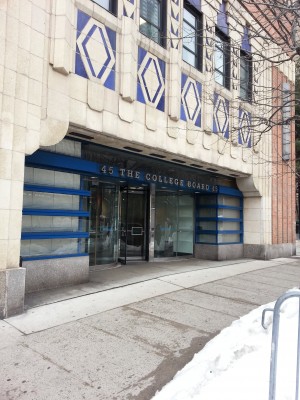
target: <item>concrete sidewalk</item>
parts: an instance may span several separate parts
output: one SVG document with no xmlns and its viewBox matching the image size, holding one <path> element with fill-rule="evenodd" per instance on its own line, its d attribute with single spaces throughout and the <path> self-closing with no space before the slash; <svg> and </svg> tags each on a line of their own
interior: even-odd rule
<svg viewBox="0 0 300 400">
<path fill-rule="evenodd" d="M 148 271 L 148 276 L 137 274 L 138 278 L 129 273 L 131 281 L 126 278 L 120 287 L 115 287 L 108 282 L 105 290 L 99 292 L 100 281 L 80 287 L 80 293 L 69 292 L 63 300 L 60 293 L 53 294 L 38 306 L 37 298 L 31 300 L 31 306 L 26 313 L 0 322 L 0 352 L 2 371 L 0 378 L 0 399 L 6 400 L 107 399 L 149 399 L 164 385 L 215 335 L 234 320 L 261 305 L 275 300 L 288 289 L 300 286 L 300 259 L 294 257 L 267 261 L 247 260 L 208 263 L 197 260 L 187 260 L 181 264 L 169 264 L 164 271 L 159 269 Z"/>
</svg>

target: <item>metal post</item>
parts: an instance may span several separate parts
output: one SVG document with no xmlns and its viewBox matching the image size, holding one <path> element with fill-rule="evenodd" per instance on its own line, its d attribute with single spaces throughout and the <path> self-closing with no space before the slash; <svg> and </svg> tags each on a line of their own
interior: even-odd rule
<svg viewBox="0 0 300 400">
<path fill-rule="evenodd" d="M 299 301 L 298 308 L 298 331 L 297 348 L 298 348 L 297 355 L 297 359 L 296 378 L 296 393 L 295 400 L 298 400 L 299 392 L 299 381 L 300 357 L 299 351 L 300 347 L 300 331 L 299 327 L 300 317 L 300 298 L 299 296 L 298 303 Z"/>
<path fill-rule="evenodd" d="M 262 317 L 262 325 L 266 330 L 265 319 L 265 314 L 269 311 L 273 312 L 272 342 L 271 347 L 270 373 L 269 388 L 269 400 L 275 400 L 276 392 L 277 364 L 278 348 L 279 331 L 280 319 L 280 310 L 283 303 L 287 300 L 294 297 L 298 297 L 299 304 L 298 307 L 298 330 L 297 353 L 296 379 L 295 400 L 298 400 L 299 388 L 300 359 L 300 294 L 300 290 L 296 290 L 287 292 L 278 298 L 275 304 L 274 309 L 267 308 L 263 310 Z"/>
</svg>

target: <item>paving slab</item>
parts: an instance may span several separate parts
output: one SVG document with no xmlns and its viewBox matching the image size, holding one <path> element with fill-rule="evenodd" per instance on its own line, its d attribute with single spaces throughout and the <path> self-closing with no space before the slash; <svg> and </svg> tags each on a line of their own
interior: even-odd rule
<svg viewBox="0 0 300 400">
<path fill-rule="evenodd" d="M 162 280 L 173 284 L 178 285 L 184 288 L 189 288 L 201 284 L 208 282 L 214 281 L 251 271 L 256 270 L 272 267 L 274 266 L 274 261 L 268 261 L 255 260 L 245 263 L 241 263 L 218 266 L 213 268 L 176 274 L 159 278 Z"/>
<path fill-rule="evenodd" d="M 102 270 L 98 269 L 91 271 L 90 276 L 91 282 L 97 283 L 101 283 L 104 289 L 117 286 L 121 286 L 124 284 L 129 284 L 134 282 L 138 282 L 172 274 L 190 272 L 198 270 L 220 267 L 234 264 L 232 260 L 219 261 L 201 260 L 192 258 L 179 261 L 158 262 L 148 263 L 135 263 L 129 264 L 115 268 Z M 251 260 L 244 259 L 234 262 L 237 264 L 241 264 L 251 262 Z"/>
<path fill-rule="evenodd" d="M 163 319 L 148 313 L 130 308 L 126 306 L 90 317 L 79 320 L 80 323 L 108 333 L 112 334 L 125 340 L 129 340 L 148 350 L 164 356 L 172 355 L 175 357 L 179 357 L 183 350 L 189 347 L 194 339 L 200 336 L 198 331 L 183 324 Z M 202 335 L 207 339 L 209 335 Z"/>
<path fill-rule="evenodd" d="M 160 296 L 158 297 L 130 305 L 130 308 L 154 315 L 166 320 L 183 324 L 190 327 L 198 329 L 201 332 L 212 333 L 216 333 L 226 326 L 230 325 L 235 318 L 231 316 L 190 304 L 185 303 L 177 300 L 170 299 L 164 296 Z"/>
<path fill-rule="evenodd" d="M 242 279 L 246 281 L 253 282 L 254 284 L 259 283 L 266 284 L 270 285 L 274 287 L 279 287 L 283 289 L 283 290 L 287 290 L 292 288 L 294 287 L 295 279 L 291 279 L 289 280 L 284 278 L 284 274 L 283 273 L 281 277 L 276 276 L 276 274 L 273 275 L 275 276 L 271 276 L 271 271 L 268 269 L 267 273 L 262 273 L 260 269 L 260 271 L 251 272 L 247 273 L 241 275 Z"/>
<path fill-rule="evenodd" d="M 300 257 L 294 256 L 290 256 L 292 257 L 284 258 L 278 258 L 270 260 L 276 262 L 274 263 L 283 264 L 287 264 L 298 263 L 298 268 L 299 266 Z"/>
<path fill-rule="evenodd" d="M 223 297 L 216 296 L 205 293 L 205 294 L 195 290 L 191 289 L 183 290 L 177 292 L 164 295 L 164 297 L 170 299 L 179 301 L 183 303 L 191 304 L 197 306 L 210 310 L 216 311 L 236 317 L 240 317 L 250 312 L 253 308 L 253 304 L 248 304 L 244 302 L 240 302 L 235 300 L 227 299 Z"/>
<path fill-rule="evenodd" d="M 168 283 L 157 280 L 153 280 L 114 289 L 111 291 L 106 291 L 92 294 L 81 297 L 30 309 L 23 314 L 5 320 L 20 331 L 27 334 L 43 330 L 82 318 L 93 315 L 125 305 L 160 295 L 172 291 L 180 290 L 180 288 Z"/>
<path fill-rule="evenodd" d="M 26 294 L 25 299 L 25 309 L 27 309 L 35 307 L 62 301 L 77 297 L 85 296 L 90 288 L 88 284 L 81 285 L 77 285 L 69 287 L 58 288 L 49 290 L 42 291 Z M 92 288 L 91 292 L 96 292 L 97 290 L 96 288 Z"/>
<path fill-rule="evenodd" d="M 275 268 L 271 268 L 266 271 L 267 270 L 264 270 L 254 271 L 250 273 L 259 277 L 263 277 L 268 278 L 268 277 L 278 279 L 291 284 L 294 285 L 298 284 L 298 279 L 297 275 L 293 274 L 286 273 L 276 267 Z"/>
<path fill-rule="evenodd" d="M 6 322 L 2 320 L 0 320 L 0 349 L 11 346 L 16 344 L 23 338 L 23 334 L 15 328 Z"/>
<path fill-rule="evenodd" d="M 277 299 L 273 292 L 272 293 L 264 292 L 260 292 L 233 287 L 226 285 L 222 285 L 219 280 L 218 282 L 209 283 L 197 286 L 193 288 L 193 289 L 201 292 L 234 300 L 247 303 L 252 304 L 254 308 L 264 304 L 266 304 Z"/>
<path fill-rule="evenodd" d="M 97 397 L 85 397 L 89 399 L 125 399 L 129 390 L 132 395 L 138 395 L 140 391 L 149 385 L 149 376 L 163 361 L 163 356 L 142 347 L 135 341 L 124 339 L 109 332 L 76 322 L 74 322 L 29 336 L 25 342 L 28 347 L 64 370 L 68 371 L 80 381 L 84 381 L 88 386 L 98 389 Z"/>
<path fill-rule="evenodd" d="M 0 384 L 0 400 L 60 400 L 105 399 L 98 396 L 98 392 L 97 387 L 93 387 L 80 376 L 72 374 L 70 370 L 65 369 L 62 365 L 57 364 L 51 359 L 51 354 L 47 357 L 31 349 L 24 343 L 13 347 L 7 347 L 0 350 L 1 365 Z"/>
<path fill-rule="evenodd" d="M 274 271 L 280 272 L 285 274 L 288 276 L 292 276 L 299 279 L 300 277 L 300 271 L 299 262 L 297 263 L 283 264 L 275 266 L 274 267 Z"/>
<path fill-rule="evenodd" d="M 245 280 L 243 275 L 239 275 L 241 276 L 237 276 L 224 279 L 218 281 L 218 283 L 224 285 L 228 285 L 231 289 L 231 287 L 253 291 L 257 293 L 262 293 L 267 292 L 274 295 L 274 297 L 278 297 L 285 292 L 284 288 L 272 285 L 273 284 L 251 281 L 250 281 L 246 279 Z"/>
</svg>

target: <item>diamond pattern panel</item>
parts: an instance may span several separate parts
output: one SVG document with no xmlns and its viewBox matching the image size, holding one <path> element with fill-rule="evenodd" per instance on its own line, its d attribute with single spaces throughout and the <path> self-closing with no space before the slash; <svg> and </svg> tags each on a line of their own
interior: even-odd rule
<svg viewBox="0 0 300 400">
<path fill-rule="evenodd" d="M 239 113 L 239 125 L 238 140 L 239 144 L 243 145 L 244 146 L 251 147 L 251 113 L 248 112 L 240 108 Z"/>
<path fill-rule="evenodd" d="M 213 132 L 221 135 L 228 140 L 229 136 L 229 101 L 218 94 L 216 92 L 214 95 L 214 101 L 213 124 Z"/>
<path fill-rule="evenodd" d="M 75 73 L 79 75 L 102 84 L 107 87 L 113 90 L 115 89 L 115 68 L 116 60 L 115 56 L 116 46 L 116 33 L 99 22 L 78 10 L 76 52 L 75 67 Z"/>
<path fill-rule="evenodd" d="M 161 60 L 155 56 L 141 48 L 139 48 L 139 56 L 138 77 L 137 100 L 145 104 L 151 104 L 155 106 L 159 111 L 164 111 L 164 104 L 165 82 L 165 63 Z"/>
<path fill-rule="evenodd" d="M 135 0 L 123 0 L 123 15 L 130 18 L 134 19 L 135 5 Z"/>
<path fill-rule="evenodd" d="M 201 105 L 202 85 L 198 82 L 182 73 L 182 77 L 181 108 L 181 119 L 185 121 L 191 121 L 197 126 L 201 127 Z"/>
</svg>

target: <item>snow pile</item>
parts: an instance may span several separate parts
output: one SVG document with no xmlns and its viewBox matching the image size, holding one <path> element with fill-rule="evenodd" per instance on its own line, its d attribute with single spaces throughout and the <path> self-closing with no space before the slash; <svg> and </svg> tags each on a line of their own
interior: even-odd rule
<svg viewBox="0 0 300 400">
<path fill-rule="evenodd" d="M 265 322 L 267 329 L 263 329 L 261 325 L 261 318 L 263 309 L 269 307 L 273 308 L 275 303 L 271 303 L 260 307 L 234 322 L 206 345 L 203 350 L 194 356 L 193 360 L 177 373 L 173 380 L 168 383 L 152 400 L 192 400 L 196 399 L 203 400 L 267 400 L 269 391 L 270 354 L 272 337 L 272 323 L 273 313 L 267 312 Z M 295 400 L 295 387 L 298 319 L 299 299 L 293 298 L 286 301 L 281 308 L 279 343 L 277 383 L 276 399 L 283 400 Z"/>
</svg>

